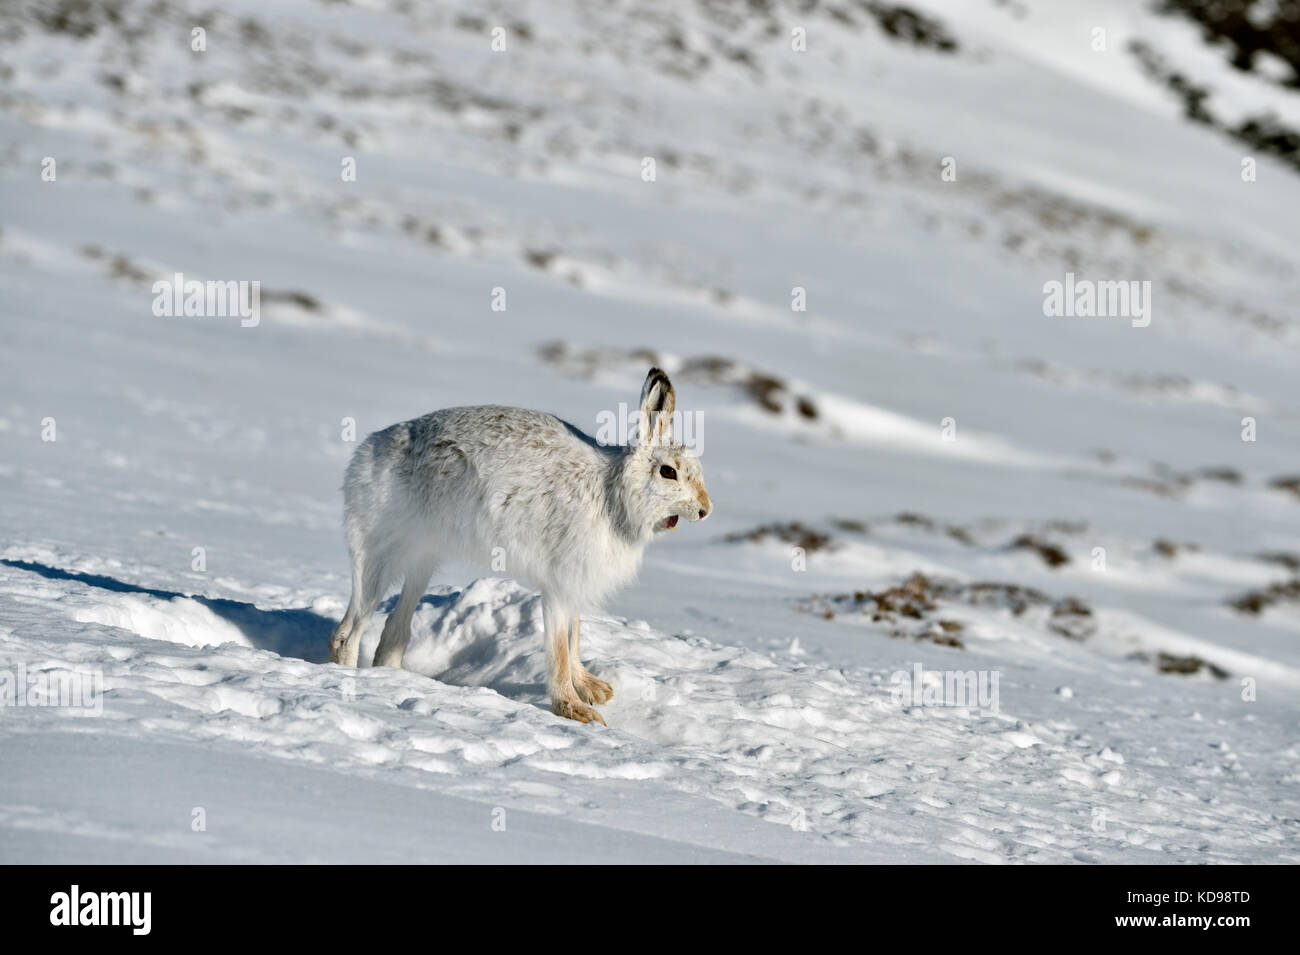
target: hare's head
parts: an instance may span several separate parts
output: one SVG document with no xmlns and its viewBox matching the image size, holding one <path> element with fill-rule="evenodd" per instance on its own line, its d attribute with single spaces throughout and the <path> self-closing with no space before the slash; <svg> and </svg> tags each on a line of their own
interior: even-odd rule
<svg viewBox="0 0 1300 955">
<path fill-rule="evenodd" d="M 690 521 L 704 520 L 713 510 L 704 482 L 701 465 L 695 454 L 678 440 L 674 433 L 675 392 L 666 374 L 658 368 L 651 368 L 643 386 L 640 402 L 640 429 L 624 474 L 630 481 L 633 498 L 631 509 L 636 519 L 653 532 L 675 529 L 680 517 Z"/>
</svg>

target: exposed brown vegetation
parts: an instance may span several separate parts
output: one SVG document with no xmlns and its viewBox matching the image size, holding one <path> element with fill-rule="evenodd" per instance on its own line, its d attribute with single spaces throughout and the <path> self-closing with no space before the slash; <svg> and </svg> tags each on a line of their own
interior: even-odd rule
<svg viewBox="0 0 1300 955">
<path fill-rule="evenodd" d="M 749 531 L 734 532 L 725 536 L 723 540 L 730 543 L 739 542 L 759 542 L 774 538 L 801 548 L 807 553 L 811 553 L 822 550 L 834 550 L 836 546 L 829 535 L 807 527 L 798 521 L 785 523 L 773 523 L 760 526 Z"/>
<path fill-rule="evenodd" d="M 1070 561 L 1069 555 L 1058 545 L 1048 542 L 1029 534 L 1022 534 L 1016 538 L 1008 545 L 1010 549 L 1029 549 L 1037 553 L 1044 563 L 1053 568 L 1066 564 Z"/>
<path fill-rule="evenodd" d="M 1219 679 L 1225 679 L 1229 676 L 1229 672 L 1197 656 L 1181 656 L 1160 652 L 1157 659 L 1157 667 L 1160 672 L 1184 675 L 1193 675 L 1204 669 Z"/>
<path fill-rule="evenodd" d="M 964 602 L 972 605 L 1002 607 L 1017 617 L 1033 606 L 1051 607 L 1047 626 L 1052 631 L 1073 640 L 1086 640 L 1096 629 L 1092 609 L 1076 597 L 1054 600 L 1039 590 L 1014 584 L 987 582 L 962 583 L 939 580 L 916 571 L 900 583 L 878 591 L 860 590 L 847 593 L 818 596 L 797 605 L 799 609 L 830 619 L 840 615 L 868 615 L 873 623 L 888 623 L 908 620 L 927 621 L 928 627 L 910 631 L 896 630 L 889 635 L 899 637 L 904 636 L 959 647 L 963 644 L 954 634 L 964 629 L 962 622 L 946 618 L 931 619 L 943 600 Z"/>
<path fill-rule="evenodd" d="M 822 418 L 816 399 L 803 393 L 791 382 L 774 373 L 751 367 L 723 356 L 704 355 L 683 359 L 673 372 L 674 376 L 691 383 L 732 387 L 771 415 L 789 415 L 809 424 Z M 643 347 L 623 350 L 594 348 L 576 349 L 561 341 L 546 343 L 539 350 L 541 360 L 589 378 L 606 368 L 649 364 L 663 366 L 670 364 L 655 350 Z M 529 264 L 540 269 L 550 269 L 557 253 L 541 250 L 527 250 L 525 254 Z"/>
<path fill-rule="evenodd" d="M 1283 582 L 1273 584 L 1265 588 L 1252 591 L 1229 601 L 1230 605 L 1239 612 L 1257 615 L 1272 605 L 1282 602 L 1300 601 L 1300 577 Z"/>
<path fill-rule="evenodd" d="M 1269 486 L 1275 489 L 1288 492 L 1300 499 L 1300 475 L 1288 475 L 1275 478 L 1269 482 Z"/>
</svg>

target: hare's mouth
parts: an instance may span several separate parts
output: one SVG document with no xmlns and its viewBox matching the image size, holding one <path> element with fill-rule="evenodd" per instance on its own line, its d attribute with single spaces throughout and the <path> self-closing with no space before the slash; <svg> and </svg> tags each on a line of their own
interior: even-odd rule
<svg viewBox="0 0 1300 955">
<path fill-rule="evenodd" d="M 673 514 L 660 523 L 660 526 L 664 529 L 670 530 L 676 528 L 678 521 L 678 515 Z"/>
</svg>

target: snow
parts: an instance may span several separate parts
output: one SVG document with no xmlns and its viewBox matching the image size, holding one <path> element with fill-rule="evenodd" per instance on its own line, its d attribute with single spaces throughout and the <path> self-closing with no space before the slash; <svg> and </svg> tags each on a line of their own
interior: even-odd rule
<svg viewBox="0 0 1300 955">
<path fill-rule="evenodd" d="M 756 16 L 727 31 L 696 6 L 664 19 L 641 4 L 511 4 L 505 54 L 456 6 L 234 1 L 207 18 L 208 52 L 189 50 L 194 15 L 122 5 L 141 37 L 58 35 L 28 21 L 0 42 L 11 71 L 0 104 L 0 695 L 19 675 L 94 675 L 102 711 L 8 703 L 0 708 L 0 862 L 1298 862 L 1300 603 L 1281 599 L 1252 614 L 1230 602 L 1297 577 L 1300 500 L 1271 481 L 1298 473 L 1296 239 L 1300 176 L 1260 156 L 1258 182 L 1242 182 L 1237 144 L 1186 122 L 1121 50 L 1126 31 L 1159 38 L 1237 104 L 1250 88 L 1185 26 L 1121 4 L 1026 4 L 1023 18 L 993 4 L 922 2 L 962 43 L 956 56 L 892 43 L 876 28 L 782 7 L 774 37 Z M 554 718 L 544 700 L 538 595 L 480 568 L 443 568 L 418 609 L 404 670 L 331 666 L 326 642 L 349 597 L 338 485 L 356 436 L 443 406 L 496 402 L 550 410 L 587 429 L 637 395 L 649 348 L 675 378 L 679 407 L 703 415 L 702 462 L 716 514 L 655 542 L 637 583 L 583 616 L 584 660 L 616 689 L 603 728 Z M 1152 280 L 1153 324 L 1045 317 L 1041 287 L 1069 271 L 1098 280 Z M 180 271 L 190 278 L 262 281 L 262 320 L 154 317 L 151 283 Z M 993 710 L 899 698 L 901 680 L 938 692 L 967 674 L 998 693 Z M 936 606 L 875 621 L 870 598 L 923 574 Z M 662 33 L 674 23 L 709 66 L 683 76 Z M 779 413 L 754 398 L 753 375 L 781 382 Z M 1090 27 L 1112 23 L 1109 60 L 1088 49 Z M 809 53 L 790 52 L 787 22 L 809 27 Z M 239 28 L 253 19 L 274 39 L 264 47 Z M 940 157 L 957 158 L 957 183 L 939 181 Z M 363 662 L 378 641 L 382 612 L 363 636 Z M 641 157 L 658 157 L 656 182 L 641 181 Z M 746 48 L 761 75 L 719 51 Z M 808 312 L 789 310 L 794 286 L 807 289 Z M 57 181 L 39 179 L 44 156 L 58 159 Z M 339 179 L 345 156 L 357 158 L 357 182 Z M 1257 419 L 1258 441 L 1240 440 L 1245 415 Z"/>
</svg>

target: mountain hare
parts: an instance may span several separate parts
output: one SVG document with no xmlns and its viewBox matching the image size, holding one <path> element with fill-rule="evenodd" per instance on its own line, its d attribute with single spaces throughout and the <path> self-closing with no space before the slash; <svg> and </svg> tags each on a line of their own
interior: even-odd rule
<svg viewBox="0 0 1300 955">
<path fill-rule="evenodd" d="M 449 408 L 371 434 L 354 452 L 345 478 L 345 530 L 352 563 L 352 595 L 346 613 L 330 639 L 331 662 L 356 667 L 361 633 L 389 583 L 402 574 L 404 583 L 397 605 L 386 621 L 372 665 L 401 667 L 413 614 L 439 560 L 458 559 L 489 565 L 494 555 L 504 557 L 506 571 L 541 587 L 550 697 L 554 714 L 584 722 L 605 721 L 591 705 L 610 700 L 613 687 L 587 672 L 579 658 L 579 614 L 634 578 L 651 537 L 676 527 L 679 518 L 701 521 L 712 511 L 698 459 L 672 436 L 675 391 L 663 370 L 651 368 L 642 389 L 639 433 L 629 446 L 603 446 L 573 426 L 547 413 L 497 406 Z"/>
</svg>

